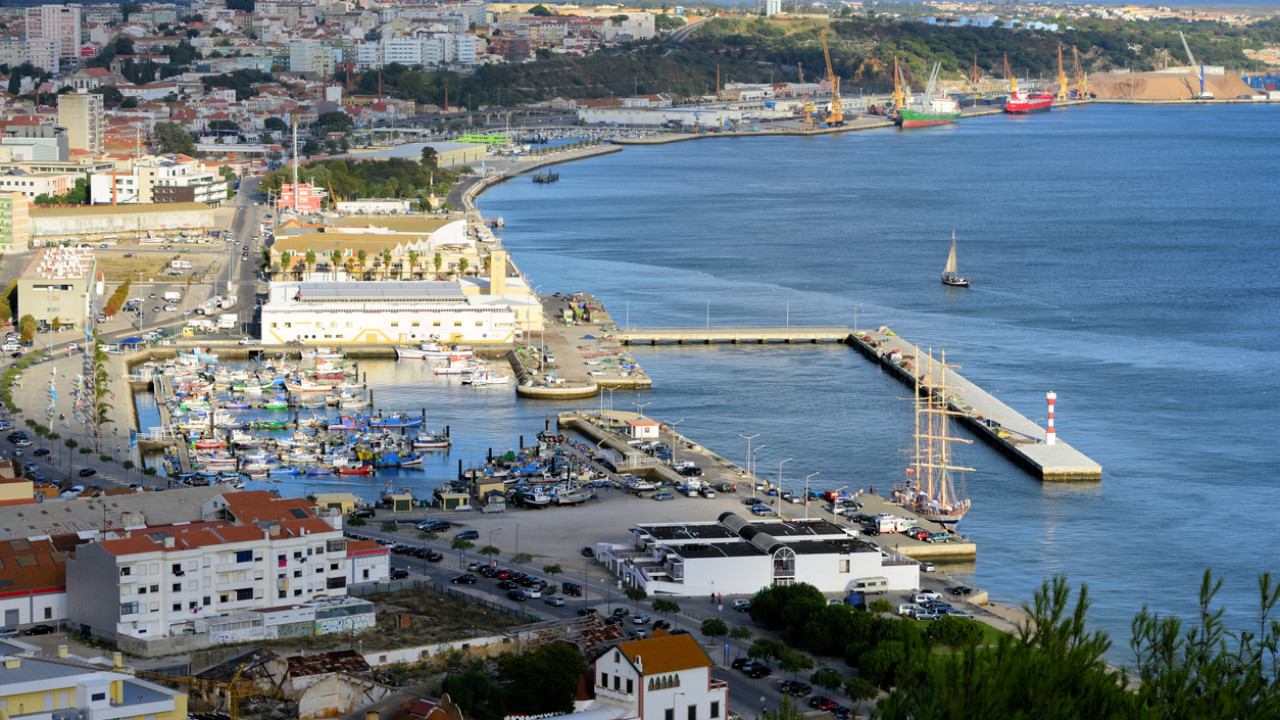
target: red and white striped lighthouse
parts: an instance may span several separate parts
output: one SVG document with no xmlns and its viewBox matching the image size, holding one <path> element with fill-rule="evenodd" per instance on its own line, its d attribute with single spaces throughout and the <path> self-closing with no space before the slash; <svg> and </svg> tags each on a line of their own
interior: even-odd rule
<svg viewBox="0 0 1280 720">
<path fill-rule="evenodd" d="M 1047 425 L 1045 441 L 1046 445 L 1054 445 L 1056 441 L 1056 436 L 1054 424 L 1054 413 L 1056 398 L 1056 393 L 1052 391 L 1047 393 L 1048 412 L 1047 419 Z"/>
</svg>

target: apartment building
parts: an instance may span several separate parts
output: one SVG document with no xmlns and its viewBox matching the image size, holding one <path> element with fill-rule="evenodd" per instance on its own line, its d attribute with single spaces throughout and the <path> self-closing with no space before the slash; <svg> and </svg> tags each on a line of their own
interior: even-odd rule
<svg viewBox="0 0 1280 720">
<path fill-rule="evenodd" d="M 29 215 L 30 201 L 24 194 L 16 192 L 0 192 L 0 252 L 21 251 L 27 249 L 30 240 L 31 228 Z"/>
<path fill-rule="evenodd" d="M 104 151 L 104 108 L 102 95 L 84 92 L 79 92 L 58 96 L 58 125 L 66 128 L 70 149 L 87 151 L 95 155 L 101 155 Z"/>
<path fill-rule="evenodd" d="M 79 548 L 67 567 L 67 620 L 101 637 L 115 639 L 121 636 L 148 639 L 197 634 L 211 618 L 347 595 L 346 540 L 328 521 L 303 514 L 303 518 L 238 525 L 224 521 L 167 526 L 106 534 L 102 540 Z"/>
<path fill-rule="evenodd" d="M 42 5 L 26 9 L 26 35 L 28 39 L 36 38 L 58 41 L 59 58 L 74 58 L 79 54 L 82 22 L 80 5 Z"/>
<path fill-rule="evenodd" d="M 219 175 L 203 169 L 200 162 L 184 155 L 171 154 L 160 156 L 147 156 L 133 160 L 131 169 L 125 172 L 97 173 L 90 177 L 90 201 L 94 204 L 113 204 L 198 202 L 217 207 L 227 200 L 228 181 Z"/>
</svg>

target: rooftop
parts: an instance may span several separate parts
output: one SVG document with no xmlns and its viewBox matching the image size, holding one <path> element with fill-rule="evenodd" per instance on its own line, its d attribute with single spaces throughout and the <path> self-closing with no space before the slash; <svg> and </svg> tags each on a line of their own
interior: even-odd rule
<svg viewBox="0 0 1280 720">
<path fill-rule="evenodd" d="M 202 487 L 91 498 L 79 498 L 46 502 L 35 505 L 0 507 L 0 539 L 23 538 L 51 535 L 90 533 L 109 528 L 119 528 L 144 524 L 167 524 L 202 520 L 202 505 L 211 498 L 237 492 L 225 486 Z M 132 514 L 126 523 L 125 513 Z"/>
<path fill-rule="evenodd" d="M 617 647 L 637 669 L 642 676 L 648 676 L 674 672 L 713 665 L 711 659 L 691 634 L 671 635 L 659 629 L 649 639 L 620 643 Z"/>
<path fill-rule="evenodd" d="M 36 207 L 31 210 L 32 219 L 58 217 L 78 217 L 108 215 L 119 215 L 164 212 L 162 213 L 176 213 L 209 210 L 211 206 L 196 202 L 184 203 L 159 203 L 143 204 L 76 206 L 45 208 Z"/>
<path fill-rule="evenodd" d="M 431 302 L 467 302 L 457 281 L 366 281 L 362 282 L 329 282 L 271 283 L 271 302 L 302 303 L 347 302 L 403 302 L 408 303 Z"/>
</svg>

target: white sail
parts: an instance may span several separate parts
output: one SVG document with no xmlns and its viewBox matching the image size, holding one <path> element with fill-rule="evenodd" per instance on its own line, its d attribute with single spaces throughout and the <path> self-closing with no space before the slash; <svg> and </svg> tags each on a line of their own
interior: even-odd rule
<svg viewBox="0 0 1280 720">
<path fill-rule="evenodd" d="M 946 265 L 944 268 L 944 274 L 950 274 L 954 275 L 958 274 L 957 264 L 956 245 L 955 234 L 953 229 L 953 235 L 952 242 Z"/>
</svg>

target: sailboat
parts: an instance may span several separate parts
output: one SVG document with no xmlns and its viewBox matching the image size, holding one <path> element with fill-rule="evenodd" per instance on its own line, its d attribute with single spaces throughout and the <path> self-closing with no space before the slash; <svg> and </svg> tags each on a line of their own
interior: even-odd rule
<svg viewBox="0 0 1280 720">
<path fill-rule="evenodd" d="M 953 229 L 953 234 L 951 246 L 947 261 L 941 276 L 942 283 L 946 285 L 958 287 L 968 287 L 973 279 L 967 279 L 960 276 L 957 269 L 957 259 L 955 233 Z"/>
<path fill-rule="evenodd" d="M 948 367 L 944 352 L 940 366 L 935 366 L 930 352 L 922 366 L 917 348 L 916 360 L 914 453 L 912 467 L 908 469 L 906 482 L 893 488 L 892 494 L 895 501 L 926 519 L 943 524 L 957 524 L 970 509 L 970 500 L 965 496 L 963 484 L 958 492 L 956 486 L 961 473 L 974 470 L 956 464 L 952 456 L 952 443 L 972 443 L 972 441 L 951 436 L 951 416 L 958 414 L 949 408 L 947 396 L 946 371 Z M 934 376 L 934 367 L 940 367 L 939 377 Z"/>
</svg>

